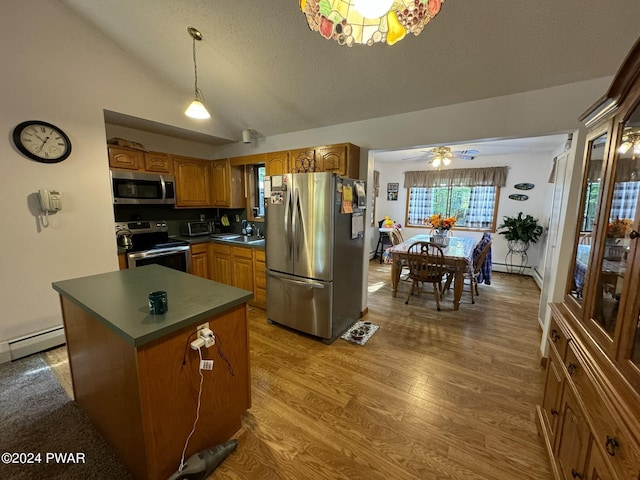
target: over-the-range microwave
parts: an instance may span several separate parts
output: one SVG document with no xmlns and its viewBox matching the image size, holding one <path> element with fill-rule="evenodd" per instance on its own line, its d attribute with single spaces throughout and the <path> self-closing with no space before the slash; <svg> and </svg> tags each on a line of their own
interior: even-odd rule
<svg viewBox="0 0 640 480">
<path fill-rule="evenodd" d="M 113 201 L 114 204 L 175 204 L 175 177 L 170 175 L 110 170 Z"/>
</svg>

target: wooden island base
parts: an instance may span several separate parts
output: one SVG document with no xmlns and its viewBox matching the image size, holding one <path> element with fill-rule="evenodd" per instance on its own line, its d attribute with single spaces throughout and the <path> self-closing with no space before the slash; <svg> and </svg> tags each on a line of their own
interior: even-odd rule
<svg viewBox="0 0 640 480">
<path fill-rule="evenodd" d="M 185 460 L 192 454 L 227 441 L 240 427 L 242 413 L 250 407 L 250 383 L 247 314 L 246 302 L 155 340 L 136 347 L 63 295 L 61 301 L 75 400 L 86 413 L 136 479 L 165 480 L 179 467 L 183 447 L 195 420 L 200 381 L 198 352 L 188 346 L 195 338 L 196 326 L 208 321 L 217 338 L 216 346 L 202 350 L 203 358 L 215 360 L 213 371 L 203 370 L 200 418 L 185 455 Z M 219 354 L 218 346 L 230 363 L 230 368 Z"/>
</svg>

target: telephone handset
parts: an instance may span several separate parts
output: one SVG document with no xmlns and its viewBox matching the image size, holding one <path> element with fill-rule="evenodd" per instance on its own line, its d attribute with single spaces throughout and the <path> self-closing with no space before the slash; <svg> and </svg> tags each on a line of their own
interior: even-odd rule
<svg viewBox="0 0 640 480">
<path fill-rule="evenodd" d="M 40 205 L 41 209 L 45 214 L 57 212 L 62 209 L 61 202 L 61 196 L 59 192 L 52 190 L 40 189 L 39 191 Z"/>
</svg>

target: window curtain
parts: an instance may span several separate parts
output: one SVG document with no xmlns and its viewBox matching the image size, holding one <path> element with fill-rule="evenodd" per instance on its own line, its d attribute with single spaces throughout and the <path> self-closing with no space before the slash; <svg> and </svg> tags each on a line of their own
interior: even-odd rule
<svg viewBox="0 0 640 480">
<path fill-rule="evenodd" d="M 493 215 L 496 196 L 496 188 L 473 188 L 471 191 L 471 195 L 469 204 L 469 208 L 467 211 L 467 219 L 466 226 L 470 228 L 487 228 L 491 226 L 493 219 Z"/>
<path fill-rule="evenodd" d="M 421 187 L 431 188 L 436 187 L 467 186 L 491 186 L 502 187 L 506 185 L 506 180 L 508 171 L 508 167 L 495 167 L 460 169 L 435 170 L 425 171 L 406 171 L 404 177 L 404 188 Z"/>
<path fill-rule="evenodd" d="M 408 225 L 418 225 L 423 223 L 423 219 L 428 218 L 432 213 L 432 190 L 427 188 L 412 188 L 409 196 L 408 217 Z"/>
</svg>

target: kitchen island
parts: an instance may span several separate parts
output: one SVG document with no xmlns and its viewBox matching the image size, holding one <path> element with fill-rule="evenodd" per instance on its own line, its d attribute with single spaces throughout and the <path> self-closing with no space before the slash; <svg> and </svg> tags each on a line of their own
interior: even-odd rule
<svg viewBox="0 0 640 480">
<path fill-rule="evenodd" d="M 136 479 L 166 479 L 178 468 L 184 444 L 194 424 L 200 384 L 200 355 L 189 346 L 196 337 L 196 327 L 208 322 L 216 337 L 216 344 L 208 349 L 202 348 L 202 358 L 215 361 L 213 370 L 203 370 L 200 416 L 185 457 L 228 440 L 240 427 L 241 414 L 251 406 L 247 311 L 246 302 L 252 298 L 251 292 L 215 282 L 157 265 L 141 267 L 57 282 L 51 285 L 60 295 L 75 400 L 109 442 Z M 157 290 L 167 291 L 169 311 L 162 315 L 149 315 L 148 294 Z"/>
</svg>

